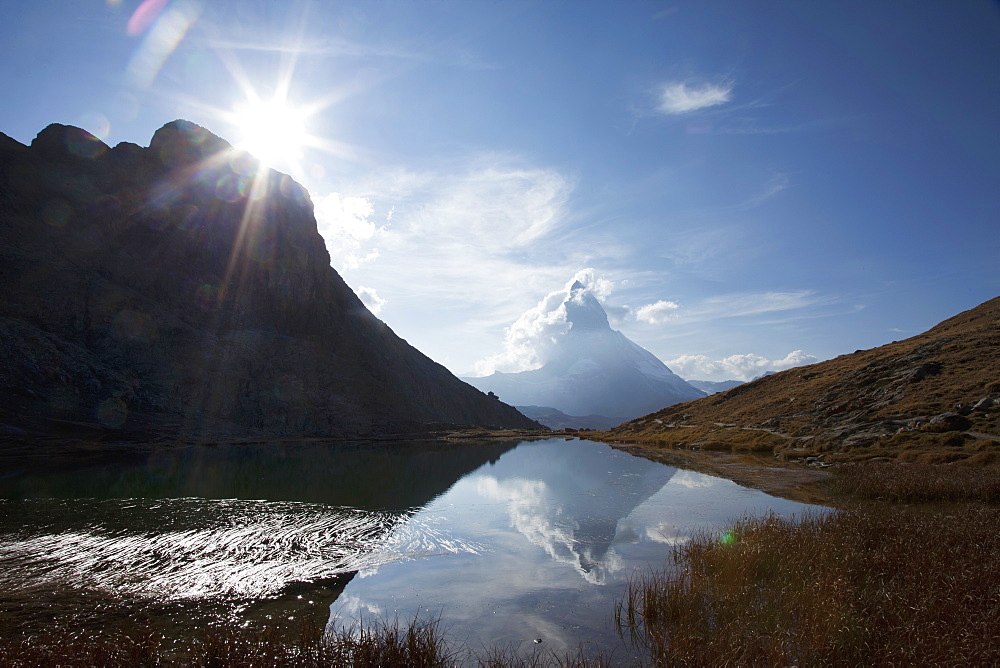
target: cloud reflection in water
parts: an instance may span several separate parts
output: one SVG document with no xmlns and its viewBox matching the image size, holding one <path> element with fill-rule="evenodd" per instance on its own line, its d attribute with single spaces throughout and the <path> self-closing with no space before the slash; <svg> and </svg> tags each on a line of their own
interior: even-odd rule
<svg viewBox="0 0 1000 668">
<path fill-rule="evenodd" d="M 359 622 L 358 616 L 409 619 L 417 614 L 443 617 L 454 642 L 474 647 L 507 646 L 531 647 L 532 639 L 543 637 L 547 651 L 575 651 L 579 643 L 614 644 L 618 638 L 607 624 L 614 600 L 624 592 L 624 583 L 632 573 L 669 567 L 670 546 L 682 544 L 697 530 L 713 530 L 746 512 L 800 513 L 804 506 L 697 473 L 681 471 L 591 442 L 553 440 L 524 443 L 468 475 L 414 516 L 411 521 L 447 517 L 447 529 L 455 540 L 474 540 L 485 549 L 383 564 L 370 577 L 353 579 L 332 607 L 331 627 L 346 628 Z"/>
</svg>

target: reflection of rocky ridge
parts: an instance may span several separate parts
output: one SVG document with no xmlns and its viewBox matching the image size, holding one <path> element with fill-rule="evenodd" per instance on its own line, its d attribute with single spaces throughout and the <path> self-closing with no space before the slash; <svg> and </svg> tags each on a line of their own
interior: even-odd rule
<svg viewBox="0 0 1000 668">
<path fill-rule="evenodd" d="M 123 616 L 159 619 L 177 613 L 187 626 L 200 626 L 192 612 L 229 616 L 232 605 L 240 604 L 246 616 L 296 628 L 304 614 L 326 624 L 331 605 L 356 570 L 372 569 L 413 554 L 468 551 L 477 547 L 470 541 L 455 540 L 411 517 L 412 509 L 428 504 L 466 474 L 500 458 L 515 446 L 515 441 L 437 442 L 349 445 L 242 445 L 172 448 L 119 455 L 105 451 L 96 462 L 78 452 L 53 462 L 52 457 L 6 458 L 0 470 L 0 614 L 19 623 L 35 608 L 57 621 L 80 613 L 93 620 L 94 608 L 121 610 Z M 183 600 L 183 614 L 172 612 L 178 598 Z"/>
<path fill-rule="evenodd" d="M 525 457 L 530 460 L 526 467 L 522 462 L 520 475 L 506 476 L 496 468 L 491 475 L 482 475 L 476 480 L 479 494 L 506 502 L 512 525 L 532 543 L 542 548 L 555 560 L 573 566 L 587 582 L 603 584 L 606 575 L 620 569 L 619 558 L 611 547 L 621 520 L 663 487 L 675 473 L 677 469 L 638 458 L 622 460 L 615 471 L 608 471 L 606 454 L 582 448 L 574 452 L 574 466 L 568 471 L 563 463 L 565 454 L 539 447 Z M 537 476 L 525 477 L 524 470 L 538 471 Z"/>
<path fill-rule="evenodd" d="M 0 421 L 31 430 L 51 429 L 66 420 L 110 429 L 166 429 L 202 433 L 317 433 L 336 435 L 383 433 L 435 422 L 520 427 L 538 426 L 510 407 L 475 390 L 408 345 L 369 312 L 331 266 L 305 190 L 287 176 L 258 168 L 257 162 L 197 125 L 177 120 L 156 131 L 148 149 L 124 142 L 111 149 L 81 129 L 51 124 L 27 147 L 0 133 Z"/>
<path fill-rule="evenodd" d="M 106 456 L 91 464 L 71 460 L 55 467 L 51 459 L 4 462 L 11 474 L 0 479 L 0 499 L 41 497 L 102 499 L 145 498 L 266 499 L 270 501 L 292 501 L 394 512 L 403 512 L 429 503 L 463 476 L 493 461 L 515 446 L 516 441 L 486 441 L 457 444 L 438 442 L 351 445 L 282 445 L 276 444 L 175 448 L 114 459 Z"/>
</svg>

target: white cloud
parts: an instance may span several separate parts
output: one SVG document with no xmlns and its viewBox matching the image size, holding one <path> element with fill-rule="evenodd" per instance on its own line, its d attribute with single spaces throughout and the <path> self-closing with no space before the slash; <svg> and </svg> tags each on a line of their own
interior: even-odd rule
<svg viewBox="0 0 1000 668">
<path fill-rule="evenodd" d="M 567 332 L 569 327 L 565 305 L 571 286 L 578 281 L 599 300 L 609 295 L 614 287 L 614 282 L 598 274 L 591 268 L 578 270 L 562 289 L 550 293 L 535 306 L 521 314 L 505 331 L 503 351 L 476 363 L 474 372 L 478 375 L 488 375 L 495 371 L 518 372 L 537 368 L 548 362 L 558 343 L 559 338 Z"/>
<path fill-rule="evenodd" d="M 698 86 L 675 82 L 663 85 L 660 95 L 658 110 L 663 113 L 672 115 L 683 114 L 717 105 L 723 104 L 731 100 L 731 95 L 733 87 L 733 83 L 714 84 L 706 83 Z"/>
<path fill-rule="evenodd" d="M 377 292 L 374 288 L 363 286 L 358 286 L 355 290 L 355 292 L 368 309 L 375 315 L 378 315 L 387 302 L 386 300 L 379 296 Z"/>
<path fill-rule="evenodd" d="M 640 307 L 635 310 L 635 318 L 639 321 L 654 325 L 661 324 L 667 321 L 675 312 L 680 307 L 676 302 L 660 300 L 659 301 Z"/>
<path fill-rule="evenodd" d="M 464 288 L 477 284 L 483 274 L 494 278 L 531 270 L 532 265 L 516 256 L 535 252 L 537 242 L 564 223 L 566 203 L 573 187 L 570 180 L 555 170 L 511 165 L 512 159 L 488 155 L 453 173 L 414 172 L 398 168 L 375 175 L 369 183 L 356 185 L 353 198 L 335 194 L 319 200 L 317 214 L 324 236 L 351 251 L 334 256 L 334 268 L 350 270 L 357 267 L 376 238 L 382 271 L 407 270 L 400 280 L 411 285 L 416 273 L 433 273 L 434 280 L 424 285 L 433 289 Z M 386 225 L 379 227 L 371 220 L 375 210 L 385 210 Z"/>
<path fill-rule="evenodd" d="M 600 301 L 604 301 L 614 290 L 617 287 L 615 282 L 602 275 L 597 274 L 596 270 L 592 268 L 584 268 L 575 273 L 573 277 L 566 285 L 571 286 L 578 281 L 586 287 L 587 291 L 594 295 Z"/>
<path fill-rule="evenodd" d="M 313 199 L 315 216 L 320 234 L 324 237 L 333 265 L 340 268 L 349 269 L 357 268 L 360 264 L 376 259 L 380 253 L 374 249 L 366 249 L 367 242 L 384 232 L 386 228 L 377 226 L 371 219 L 375 211 L 373 202 L 369 198 L 358 196 L 344 196 L 335 192 Z"/>
<path fill-rule="evenodd" d="M 537 368 L 545 364 L 557 344 L 558 338 L 568 330 L 567 314 L 563 301 L 567 295 L 565 289 L 550 293 L 534 307 L 524 312 L 505 331 L 503 350 L 498 354 L 489 357 L 476 363 L 474 370 L 477 375 L 489 375 L 495 371 L 518 372 Z"/>
<path fill-rule="evenodd" d="M 749 380 L 768 371 L 779 371 L 794 367 L 817 362 L 819 359 L 800 350 L 791 351 L 784 359 L 772 360 L 754 353 L 736 354 L 715 361 L 704 355 L 682 355 L 672 360 L 665 360 L 665 364 L 681 377 L 688 379 L 721 379 Z"/>
</svg>

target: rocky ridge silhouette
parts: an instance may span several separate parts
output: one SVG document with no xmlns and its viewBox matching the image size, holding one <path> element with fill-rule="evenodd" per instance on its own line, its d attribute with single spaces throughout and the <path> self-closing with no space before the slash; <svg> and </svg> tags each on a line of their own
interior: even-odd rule
<svg viewBox="0 0 1000 668">
<path fill-rule="evenodd" d="M 111 148 L 81 128 L 52 124 L 26 146 L 0 133 L 0 423 L 7 434 L 153 431 L 197 435 L 279 434 L 348 437 L 411 431 L 435 423 L 513 428 L 539 427 L 514 409 L 468 385 L 406 343 L 370 313 L 332 267 L 306 191 L 292 179 L 267 168 L 200 126 L 178 119 L 156 131 L 147 149 L 127 142 Z"/>
</svg>

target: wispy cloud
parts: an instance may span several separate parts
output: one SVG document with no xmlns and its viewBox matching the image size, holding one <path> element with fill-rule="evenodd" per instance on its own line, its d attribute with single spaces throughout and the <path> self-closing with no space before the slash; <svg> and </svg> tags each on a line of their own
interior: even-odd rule
<svg viewBox="0 0 1000 668">
<path fill-rule="evenodd" d="M 340 37 L 328 37 L 321 39 L 304 40 L 296 36 L 276 37 L 272 32 L 263 32 L 257 35 L 243 39 L 235 39 L 212 36 L 202 38 L 199 44 L 215 50 L 242 51 L 287 54 L 298 56 L 340 57 L 364 59 L 377 58 L 391 58 L 409 60 L 427 60 L 427 58 L 416 53 L 403 50 L 397 47 L 351 41 Z"/>
<path fill-rule="evenodd" d="M 439 43 L 423 50 L 411 50 L 398 45 L 354 41 L 335 36 L 307 40 L 297 36 L 275 36 L 271 31 L 242 39 L 233 39 L 214 36 L 202 39 L 199 43 L 209 48 L 217 50 L 270 53 L 327 58 L 349 59 L 363 61 L 404 61 L 418 63 L 430 63 L 469 70 L 501 70 L 502 66 L 484 59 L 472 49 L 455 44 Z"/>
<path fill-rule="evenodd" d="M 764 186 L 761 191 L 747 199 L 742 205 L 742 209 L 750 209 L 758 207 L 771 199 L 779 193 L 785 190 L 789 187 L 790 183 L 788 176 L 782 173 L 778 173 L 773 176 Z"/>
<path fill-rule="evenodd" d="M 798 291 L 736 293 L 712 296 L 682 308 L 676 302 L 662 300 L 634 309 L 628 309 L 632 320 L 643 325 L 661 325 L 669 321 L 679 324 L 688 325 L 723 319 L 752 317 L 784 312 L 804 310 L 812 307 L 832 304 L 837 300 L 833 297 L 817 295 L 813 290 L 796 290 Z"/>
<path fill-rule="evenodd" d="M 693 380 L 697 379 L 720 380 L 724 379 L 749 380 L 768 371 L 779 371 L 794 367 L 817 362 L 818 358 L 801 350 L 794 350 L 782 359 L 770 359 L 753 353 L 735 354 L 721 359 L 713 360 L 707 356 L 686 354 L 670 360 L 665 360 L 665 364 L 681 377 Z"/>
<path fill-rule="evenodd" d="M 670 115 L 684 114 L 729 102 L 732 98 L 732 91 L 734 86 L 733 82 L 724 82 L 720 84 L 706 83 L 696 85 L 680 82 L 671 82 L 663 85 L 660 91 L 658 109 L 662 113 Z"/>
<path fill-rule="evenodd" d="M 530 164 L 514 156 L 490 154 L 440 166 L 435 170 L 417 171 L 397 167 L 369 174 L 363 183 L 345 184 L 336 192 L 314 197 L 318 222 L 336 268 L 351 286 L 365 285 L 377 289 L 382 302 L 380 316 L 417 347 L 466 374 L 476 359 L 469 352 L 470 347 L 493 348 L 488 339 L 501 339 L 503 331 L 531 304 L 587 264 L 604 264 L 617 247 L 601 245 L 578 230 L 567 231 L 574 180 L 556 169 Z M 454 349 L 456 355 L 469 355 L 464 362 L 451 358 L 441 336 L 445 330 L 469 343 Z M 601 294 L 611 289 L 593 276 L 594 291 Z M 402 326 L 407 322 L 419 324 L 411 331 Z"/>
<path fill-rule="evenodd" d="M 741 293 L 715 296 L 704 299 L 698 307 L 688 312 L 691 317 L 699 319 L 710 319 L 749 316 L 804 308 L 831 302 L 830 298 L 818 296 L 813 290 L 798 290 L 796 291 L 782 291 L 751 293 Z"/>
<path fill-rule="evenodd" d="M 555 170 L 490 164 L 451 174 L 424 173 L 396 170 L 383 173 L 372 182 L 359 187 L 354 194 L 331 193 L 314 198 L 316 217 L 337 269 L 354 270 L 373 252 L 395 254 L 407 264 L 433 264 L 434 273 L 442 279 L 455 268 L 465 275 L 478 273 L 500 259 L 507 263 L 518 263 L 517 255 L 529 252 L 539 239 L 554 232 L 564 221 L 564 211 L 573 183 Z M 376 224 L 377 209 L 385 211 L 386 224 Z"/>
</svg>

